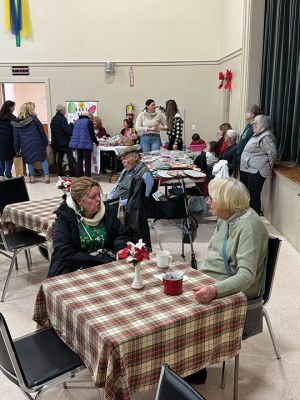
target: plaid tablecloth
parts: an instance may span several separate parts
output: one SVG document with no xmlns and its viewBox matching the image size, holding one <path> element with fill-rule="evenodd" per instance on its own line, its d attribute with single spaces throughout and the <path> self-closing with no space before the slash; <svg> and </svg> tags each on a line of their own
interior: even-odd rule
<svg viewBox="0 0 300 400">
<path fill-rule="evenodd" d="M 56 216 L 54 212 L 58 207 L 62 201 L 61 196 L 41 200 L 21 202 L 7 205 L 4 209 L 1 218 L 4 229 L 11 231 L 14 225 L 32 230 L 38 233 L 45 233 L 47 240 L 51 240 L 53 226 Z"/>
<path fill-rule="evenodd" d="M 239 352 L 246 308 L 246 298 L 242 293 L 214 301 L 208 305 L 201 305 L 195 302 L 192 287 L 200 283 L 210 283 L 214 280 L 182 263 L 172 263 L 172 270 L 185 271 L 189 280 L 185 281 L 182 296 L 168 296 L 163 293 L 162 282 L 152 275 L 161 272 L 153 261 L 142 263 L 141 273 L 145 286 L 142 290 L 135 290 L 130 287 L 134 277 L 134 268 L 123 261 L 108 264 L 74 272 L 45 280 L 42 284 L 37 296 L 33 319 L 42 326 L 48 319 L 62 340 L 81 357 L 97 385 L 104 388 L 104 398 L 129 400 L 135 391 L 152 389 L 158 382 L 162 362 L 167 362 L 180 376 L 186 376 L 210 364 L 219 363 L 232 357 Z"/>
</svg>

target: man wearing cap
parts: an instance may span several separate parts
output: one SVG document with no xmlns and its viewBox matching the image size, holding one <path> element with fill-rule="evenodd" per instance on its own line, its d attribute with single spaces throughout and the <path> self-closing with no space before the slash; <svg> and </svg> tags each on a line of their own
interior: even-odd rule
<svg viewBox="0 0 300 400">
<path fill-rule="evenodd" d="M 124 168 L 118 180 L 109 194 L 107 199 L 121 198 L 121 205 L 125 206 L 127 205 L 130 186 L 134 175 L 141 177 L 144 181 L 146 186 L 145 195 L 147 198 L 150 194 L 153 186 L 154 180 L 152 175 L 150 171 L 146 165 L 140 160 L 140 156 L 138 150 L 135 146 L 126 146 L 124 150 L 123 150 L 118 154 L 118 158 L 122 160 Z"/>
<path fill-rule="evenodd" d="M 63 158 L 65 153 L 67 154 L 69 169 L 69 176 L 76 176 L 74 168 L 74 163 L 73 154 L 72 150 L 68 147 L 72 133 L 73 128 L 73 124 L 68 124 L 67 120 L 65 116 L 66 110 L 65 106 L 59 103 L 56 108 L 56 115 L 52 119 L 50 124 L 51 130 L 51 143 L 53 150 L 55 154 L 55 160 L 57 154 L 57 174 L 60 176 L 64 175 L 62 167 Z"/>
<path fill-rule="evenodd" d="M 221 160 L 227 160 L 228 164 L 227 165 L 229 170 L 229 174 L 232 175 L 238 165 L 237 149 L 237 145 L 236 141 L 238 136 L 237 131 L 232 129 L 228 129 L 225 135 L 225 142 L 227 143 L 227 147 L 220 159 Z"/>
</svg>

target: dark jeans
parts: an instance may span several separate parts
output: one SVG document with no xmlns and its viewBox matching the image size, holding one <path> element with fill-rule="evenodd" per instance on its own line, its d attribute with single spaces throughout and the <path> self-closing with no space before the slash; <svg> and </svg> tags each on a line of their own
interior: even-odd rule
<svg viewBox="0 0 300 400">
<path fill-rule="evenodd" d="M 175 143 L 175 137 L 171 139 L 170 138 L 168 145 L 168 150 L 173 150 L 173 146 Z M 181 140 L 179 140 L 177 145 L 177 147 L 178 145 L 177 150 L 182 150 L 183 146 L 183 141 Z"/>
<path fill-rule="evenodd" d="M 58 151 L 56 152 L 57 156 L 57 175 L 59 176 L 63 176 L 64 174 L 64 172 L 62 166 L 64 156 L 65 152 L 67 155 L 69 170 L 69 176 L 76 176 L 74 165 L 73 151 L 69 148 L 65 151 Z"/>
<path fill-rule="evenodd" d="M 250 194 L 250 207 L 256 211 L 258 215 L 259 214 L 261 213 L 261 201 L 260 197 L 265 178 L 261 176 L 259 172 L 255 174 L 250 173 L 242 171 L 240 171 L 240 180 L 247 188 Z"/>
<path fill-rule="evenodd" d="M 77 149 L 77 177 L 86 176 L 90 177 L 91 175 L 91 155 L 92 151 L 91 150 L 83 149 Z M 84 171 L 83 169 L 83 160 L 85 164 Z"/>
</svg>

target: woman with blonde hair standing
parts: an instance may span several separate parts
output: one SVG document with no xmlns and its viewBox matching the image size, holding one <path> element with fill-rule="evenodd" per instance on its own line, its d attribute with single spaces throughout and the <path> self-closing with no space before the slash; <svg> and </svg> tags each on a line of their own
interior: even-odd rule
<svg viewBox="0 0 300 400">
<path fill-rule="evenodd" d="M 40 162 L 44 173 L 45 178 L 44 183 L 50 183 L 48 163 L 46 159 L 46 148 L 48 141 L 46 134 L 42 125 L 35 112 L 35 104 L 32 102 L 28 102 L 21 105 L 18 117 L 17 119 L 11 122 L 13 127 L 14 143 L 15 150 L 17 153 L 21 153 L 23 160 L 27 165 L 30 179 L 30 183 L 34 183 L 35 179 L 34 162 Z"/>
</svg>

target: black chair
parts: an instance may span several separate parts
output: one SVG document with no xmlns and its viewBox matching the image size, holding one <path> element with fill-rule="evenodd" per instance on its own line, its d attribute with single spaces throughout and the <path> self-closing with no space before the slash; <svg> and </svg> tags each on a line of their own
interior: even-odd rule
<svg viewBox="0 0 300 400">
<path fill-rule="evenodd" d="M 265 284 L 264 291 L 262 295 L 262 301 L 263 305 L 262 310 L 262 317 L 265 318 L 274 349 L 277 359 L 281 359 L 281 357 L 276 344 L 275 338 L 269 317 L 267 311 L 265 307 L 270 298 L 277 264 L 279 252 L 281 244 L 281 239 L 269 236 L 268 243 L 268 247 L 266 267 L 265 274 Z M 235 385 L 236 395 L 234 395 L 234 400 L 238 399 L 237 390 L 238 375 L 239 361 L 238 356 L 236 356 L 235 365 Z M 224 389 L 225 387 L 226 365 L 223 361 L 221 384 L 221 388 Z"/>
<path fill-rule="evenodd" d="M 1 298 L 1 302 L 4 302 L 6 292 L 14 265 L 16 265 L 16 269 L 18 269 L 17 256 L 21 251 L 25 251 L 27 262 L 28 270 L 30 270 L 32 261 L 31 260 L 30 249 L 39 245 L 45 242 L 45 238 L 30 230 L 26 230 L 12 233 L 5 233 L 0 222 L 0 254 L 1 254 L 11 259 L 11 261 L 4 286 Z M 24 177 L 20 177 L 2 181 L 0 181 L 0 214 L 2 213 L 6 205 L 27 201 L 29 200 L 29 198 L 25 182 Z"/>
<path fill-rule="evenodd" d="M 0 313 L 0 369 L 7 378 L 21 389 L 25 396 L 29 399 L 38 399 L 45 390 L 56 385 L 63 383 L 72 378 L 79 372 L 85 369 L 83 362 L 57 335 L 53 328 L 37 331 L 23 337 L 13 340 L 8 329 L 4 316 Z"/>
<path fill-rule="evenodd" d="M 155 400 L 205 400 L 205 398 L 190 386 L 181 378 L 177 374 L 173 372 L 167 364 L 162 364 L 161 372 L 157 390 Z"/>
<path fill-rule="evenodd" d="M 155 201 L 152 197 L 144 198 L 144 207 L 147 213 L 147 217 L 154 220 L 150 224 L 150 229 L 153 229 L 156 235 L 160 249 L 163 250 L 162 245 L 157 232 L 154 225 L 160 220 L 167 220 L 182 232 L 182 249 L 181 256 L 185 259 L 184 248 L 184 244 L 190 244 L 191 250 L 191 267 L 197 270 L 197 263 L 193 243 L 197 235 L 198 223 L 194 216 L 190 212 L 188 204 L 188 198 L 184 180 L 180 178 L 177 185 L 176 190 L 179 194 L 177 196 L 168 198 L 167 201 Z"/>
<path fill-rule="evenodd" d="M 13 179 L 4 180 L 0 182 L 0 213 L 1 215 L 5 206 L 9 204 L 22 202 L 30 200 L 24 178 L 22 175 L 21 177 L 11 178 Z"/>
</svg>

